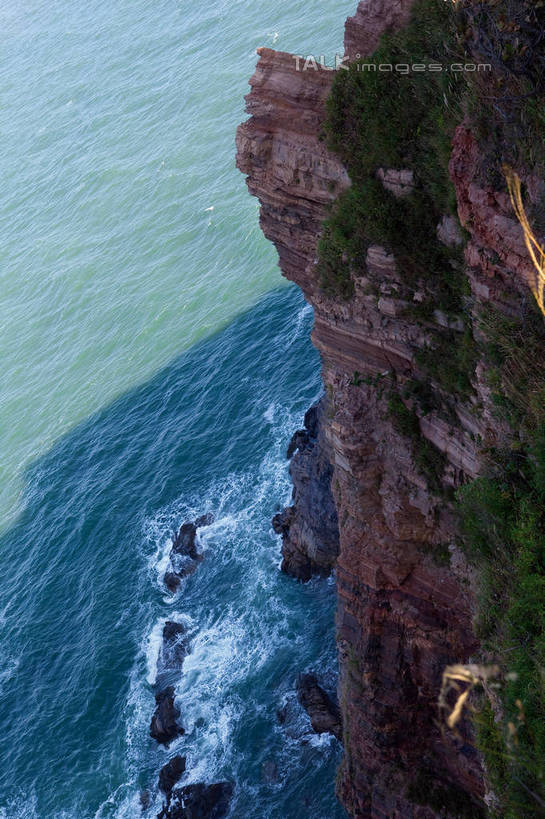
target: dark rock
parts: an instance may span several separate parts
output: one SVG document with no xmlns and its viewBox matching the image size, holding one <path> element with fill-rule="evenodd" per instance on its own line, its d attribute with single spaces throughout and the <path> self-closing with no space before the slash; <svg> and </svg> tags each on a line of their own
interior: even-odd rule
<svg viewBox="0 0 545 819">
<path fill-rule="evenodd" d="M 222 819 L 228 812 L 230 799 L 233 792 L 233 785 L 227 781 L 209 785 L 198 783 L 179 788 L 172 792 L 170 804 L 164 807 L 158 815 L 158 819 Z"/>
<path fill-rule="evenodd" d="M 164 581 L 165 585 L 169 591 L 173 594 L 178 590 L 181 584 L 181 580 L 180 576 L 176 573 L 171 571 L 167 571 L 164 576 Z"/>
<path fill-rule="evenodd" d="M 143 813 L 147 811 L 151 805 L 151 794 L 149 790 L 145 790 L 140 792 L 140 801 L 141 809 Z"/>
<path fill-rule="evenodd" d="M 276 714 L 278 722 L 282 725 L 286 722 L 287 714 L 287 707 L 288 706 L 284 705 L 277 709 Z"/>
<path fill-rule="evenodd" d="M 180 711 L 175 702 L 175 690 L 173 686 L 169 686 L 155 695 L 156 708 L 151 721 L 150 730 L 150 736 L 155 739 L 158 743 L 167 745 L 178 736 L 184 733 L 184 729 L 177 724 L 177 720 L 180 716 Z"/>
<path fill-rule="evenodd" d="M 301 707 L 298 701 L 295 693 L 289 694 L 285 699 L 281 707 L 277 709 L 276 714 L 279 723 L 282 727 L 284 734 L 291 739 L 303 744 L 308 742 L 309 733 L 308 726 L 305 721 L 301 719 Z"/>
<path fill-rule="evenodd" d="M 300 674 L 297 679 L 297 692 L 298 700 L 309 716 L 313 730 L 317 733 L 332 733 L 337 739 L 342 740 L 342 726 L 340 710 L 338 706 L 318 683 L 317 678 L 312 674 Z"/>
<path fill-rule="evenodd" d="M 171 554 L 177 554 L 187 556 L 194 560 L 201 559 L 196 549 L 196 542 L 197 528 L 195 523 L 189 522 L 182 525 L 178 533 L 172 536 L 172 547 Z"/>
<path fill-rule="evenodd" d="M 183 555 L 178 554 L 171 551 L 171 570 L 165 573 L 164 580 L 168 590 L 173 594 L 177 592 L 181 584 L 181 580 L 195 572 L 197 567 L 197 561 Z M 201 560 L 203 558 L 199 555 L 198 559 Z"/>
<path fill-rule="evenodd" d="M 328 442 L 325 437 L 323 419 L 326 409 L 326 397 L 309 409 L 305 417 L 307 444 L 299 448 L 291 460 L 290 473 L 293 484 L 293 504 L 273 519 L 273 529 L 282 536 L 282 571 L 304 582 L 308 581 L 313 574 L 327 576 L 335 566 L 339 550 L 339 537 L 337 511 L 331 488 L 333 470 Z"/>
<path fill-rule="evenodd" d="M 197 551 L 197 529 L 213 524 L 214 515 L 209 512 L 199 517 L 193 522 L 186 522 L 181 526 L 179 531 L 172 534 L 172 547 L 170 553 L 171 569 L 164 575 L 164 582 L 170 592 L 175 593 L 178 589 L 183 578 L 193 573 L 196 569 L 196 564 L 203 559 L 201 554 Z"/>
<path fill-rule="evenodd" d="M 173 789 L 186 769 L 186 758 L 181 756 L 175 756 L 161 768 L 159 775 L 159 789 L 166 795 L 168 803 L 170 800 L 170 796 Z"/>
<path fill-rule="evenodd" d="M 322 408 L 321 405 L 323 401 L 319 401 L 308 409 L 304 417 L 304 426 L 308 433 L 310 438 L 316 440 L 318 437 L 320 425 Z"/>
<path fill-rule="evenodd" d="M 295 508 L 293 507 L 287 507 L 281 512 L 275 515 L 272 520 L 272 526 L 274 531 L 278 534 L 287 535 L 294 518 Z"/>
<path fill-rule="evenodd" d="M 182 666 L 188 651 L 187 641 L 183 639 L 186 633 L 186 629 L 183 624 L 171 621 L 166 621 L 163 630 L 163 639 L 160 658 L 160 665 L 164 668 L 173 668 L 179 670 Z"/>
<path fill-rule="evenodd" d="M 215 518 L 213 514 L 209 512 L 199 517 L 195 521 L 195 527 L 198 528 L 209 526 L 214 522 Z"/>
<path fill-rule="evenodd" d="M 309 443 L 309 435 L 307 430 L 297 430 L 293 435 L 288 446 L 287 453 L 287 460 L 291 459 L 292 457 L 298 449 L 304 449 Z"/>
<path fill-rule="evenodd" d="M 187 632 L 184 624 L 173 621 L 166 621 L 163 628 L 163 644 L 167 643 L 170 644 L 175 642 Z"/>
</svg>

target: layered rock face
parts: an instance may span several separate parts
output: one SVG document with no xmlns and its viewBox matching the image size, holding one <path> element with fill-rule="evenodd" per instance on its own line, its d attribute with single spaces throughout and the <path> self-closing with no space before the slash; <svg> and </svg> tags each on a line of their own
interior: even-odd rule
<svg viewBox="0 0 545 819">
<path fill-rule="evenodd" d="M 330 484 L 338 517 L 339 553 L 337 561 L 339 681 L 345 752 L 337 792 L 350 814 L 356 817 L 419 817 L 481 815 L 484 792 L 482 765 L 465 728 L 457 738 L 442 729 L 437 704 L 445 666 L 470 660 L 479 648 L 471 627 L 475 600 L 471 573 L 456 545 L 456 524 L 448 505 L 421 471 L 413 442 L 395 426 L 387 398 L 393 385 L 397 391 L 422 375 L 416 355 L 443 333 L 446 339 L 463 331 L 463 324 L 437 311 L 424 324 L 411 319 L 411 310 L 426 298 L 425 281 L 409 287 L 395 258 L 379 245 L 369 247 L 365 270 L 354 274 L 354 296 L 348 301 L 327 297 L 322 290 L 316 265 L 317 243 L 328 206 L 350 182 L 340 160 L 328 152 L 320 135 L 333 74 L 323 69 L 300 71 L 293 56 L 261 48 L 246 107 L 251 117 L 237 132 L 237 165 L 247 176 L 249 190 L 261 203 L 260 223 L 266 236 L 276 244 L 282 273 L 299 285 L 316 312 L 312 339 L 322 355 L 325 397 L 323 458 L 330 459 Z M 462 124 L 456 132 L 450 169 L 456 189 L 461 222 L 472 235 L 465 253 L 470 290 L 469 307 L 474 319 L 488 303 L 508 314 L 516 314 L 533 275 L 521 232 L 507 197 L 482 185 L 478 152 L 469 128 Z M 471 395 L 462 398 L 449 395 L 439 383 L 432 382 L 433 406 L 419 415 L 419 434 L 440 454 L 438 478 L 442 488 L 454 488 L 479 474 L 481 445 L 492 446 L 506 433 L 494 416 L 483 363 L 477 363 Z M 306 537 L 315 506 L 305 499 L 304 469 L 311 476 L 313 463 L 303 458 L 292 466 L 297 501 L 276 524 L 284 536 L 284 567 L 303 580 L 321 566 L 309 551 L 316 550 L 316 524 L 312 537 Z M 350 56 L 370 54 L 384 30 L 407 22 L 411 0 L 364 0 L 346 26 L 345 52 Z M 378 177 L 394 195 L 403 196 L 411 185 L 411 169 L 384 169 Z M 461 242 L 456 227 L 446 215 L 437 226 L 437 237 L 446 244 Z M 535 197 L 542 193 L 534 180 Z"/>
<path fill-rule="evenodd" d="M 323 69 L 303 71 L 304 63 L 298 64 L 293 55 L 264 48 L 258 50 L 259 62 L 250 83 L 252 90 L 246 98 L 247 111 L 253 116 L 237 130 L 237 166 L 246 175 L 249 191 L 261 202 L 260 223 L 267 238 L 274 242 L 279 254 L 279 263 L 284 275 L 297 282 L 311 301 L 316 289 L 315 277 L 307 269 L 315 257 L 317 242 L 326 208 L 349 183 L 348 175 L 339 159 L 331 155 L 320 138 L 325 112 L 325 103 L 330 92 L 334 73 Z"/>
<path fill-rule="evenodd" d="M 345 27 L 345 53 L 351 61 L 361 56 L 369 55 L 377 48 L 381 34 L 388 29 L 398 29 L 407 23 L 412 5 L 413 0 L 372 0 L 372 2 L 360 2 L 354 16 L 347 19 Z"/>
</svg>

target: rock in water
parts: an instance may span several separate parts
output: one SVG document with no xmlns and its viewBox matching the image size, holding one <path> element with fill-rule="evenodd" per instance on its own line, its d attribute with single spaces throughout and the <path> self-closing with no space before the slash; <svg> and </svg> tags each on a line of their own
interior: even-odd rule
<svg viewBox="0 0 545 819">
<path fill-rule="evenodd" d="M 183 524 L 177 534 L 172 537 L 172 547 L 171 554 L 177 554 L 187 556 L 194 560 L 200 559 L 200 555 L 196 552 L 196 542 L 197 528 L 195 523 L 189 522 Z"/>
<path fill-rule="evenodd" d="M 167 805 L 170 801 L 170 797 L 173 789 L 186 769 L 186 758 L 181 756 L 175 756 L 161 768 L 159 775 L 159 789 L 164 793 L 167 798 Z"/>
<path fill-rule="evenodd" d="M 175 703 L 175 690 L 173 686 L 170 686 L 155 695 L 156 708 L 151 721 L 150 730 L 150 736 L 155 739 L 158 743 L 167 745 L 178 736 L 184 734 L 184 729 L 177 724 L 177 720 L 180 716 L 180 711 Z"/>
<path fill-rule="evenodd" d="M 182 525 L 177 533 L 172 534 L 172 547 L 170 553 L 171 566 L 164 576 L 164 582 L 168 590 L 173 594 L 178 591 L 182 579 L 195 571 L 197 563 L 203 559 L 201 554 L 197 550 L 197 530 L 212 524 L 215 516 L 209 512 L 197 518 L 194 522 L 187 522 Z"/>
<path fill-rule="evenodd" d="M 290 527 L 294 520 L 295 515 L 295 511 L 294 507 L 287 507 L 281 512 L 275 515 L 272 520 L 272 527 L 276 534 L 284 535 L 288 536 Z"/>
<path fill-rule="evenodd" d="M 272 524 L 275 532 L 282 535 L 282 571 L 304 582 L 308 581 L 313 574 L 328 575 L 335 565 L 339 549 L 339 538 L 337 512 L 331 489 L 332 469 L 330 447 L 325 435 L 324 417 L 326 413 L 326 399 L 322 398 L 318 403 L 309 409 L 305 415 L 305 429 L 295 432 L 288 449 L 288 457 L 292 456 L 290 472 L 294 488 L 292 505 L 274 517 Z"/>
<path fill-rule="evenodd" d="M 296 685 L 298 700 L 309 716 L 313 730 L 317 733 L 332 733 L 338 740 L 342 740 L 342 726 L 340 710 L 338 706 L 318 683 L 317 678 L 312 674 L 299 674 Z"/>
<path fill-rule="evenodd" d="M 186 629 L 183 624 L 172 621 L 166 621 L 163 630 L 160 663 L 162 670 L 171 669 L 180 670 L 188 653 L 188 646 L 184 637 L 186 633 Z"/>
<path fill-rule="evenodd" d="M 290 460 L 298 449 L 303 449 L 309 444 L 310 440 L 309 434 L 307 430 L 297 430 L 293 435 L 289 444 L 287 452 L 287 459 Z"/>
<path fill-rule="evenodd" d="M 228 782 L 222 782 L 209 785 L 198 783 L 186 786 L 173 791 L 170 804 L 163 808 L 157 819 L 222 819 L 228 812 L 230 799 L 233 792 L 233 785 Z"/>
<path fill-rule="evenodd" d="M 179 575 L 170 571 L 165 573 L 164 577 L 164 581 L 165 585 L 169 591 L 173 594 L 177 591 L 181 584 L 181 579 Z"/>
</svg>

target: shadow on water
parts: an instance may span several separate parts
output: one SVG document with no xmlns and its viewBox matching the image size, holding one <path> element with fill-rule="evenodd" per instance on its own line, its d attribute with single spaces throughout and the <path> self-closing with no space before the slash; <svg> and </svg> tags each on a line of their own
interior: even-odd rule
<svg viewBox="0 0 545 819">
<path fill-rule="evenodd" d="M 136 771 L 127 773 L 128 741 L 124 722 L 131 672 L 142 643 L 143 610 L 162 598 L 159 588 L 142 590 L 138 582 L 144 560 L 141 546 L 145 521 L 184 494 L 197 494 L 211 482 L 248 468 L 272 446 L 267 410 L 273 402 L 282 402 L 301 415 L 318 393 L 318 361 L 308 339 L 311 315 L 297 290 L 290 287 L 270 292 L 257 305 L 216 334 L 180 356 L 147 383 L 132 390 L 72 430 L 26 472 L 25 511 L 1 540 L 0 591 L 0 804 L 9 816 L 30 815 L 30 805 L 37 816 L 93 816 L 100 804 Z"/>
</svg>

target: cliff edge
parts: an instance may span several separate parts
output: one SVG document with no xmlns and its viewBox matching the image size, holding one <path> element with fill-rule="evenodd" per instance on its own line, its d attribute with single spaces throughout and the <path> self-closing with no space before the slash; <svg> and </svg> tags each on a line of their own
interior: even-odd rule
<svg viewBox="0 0 545 819">
<path fill-rule="evenodd" d="M 403 87 L 400 75 L 373 98 L 369 85 L 382 81 L 377 71 L 370 80 L 355 66 L 375 50 L 419 48 L 426 30 L 413 14 L 447 14 L 434 0 L 363 0 L 346 24 L 345 50 L 354 70 L 303 69 L 292 55 L 262 48 L 246 102 L 250 118 L 237 131 L 237 164 L 261 205 L 260 223 L 266 237 L 275 243 L 283 275 L 298 284 L 315 311 L 312 339 L 322 356 L 324 390 L 322 421 L 323 493 L 334 497 L 339 557 L 332 546 L 322 567 L 314 562 L 300 533 L 317 524 L 316 504 L 305 503 L 298 476 L 299 502 L 284 513 L 284 560 L 296 564 L 291 573 L 306 580 L 312 571 L 336 567 L 338 599 L 337 634 L 345 753 L 337 791 L 351 817 L 483 816 L 501 801 L 471 720 L 463 719 L 449 732 L 438 706 L 445 668 L 493 659 L 476 624 L 482 587 L 479 565 L 460 544 L 460 513 L 455 499 L 489 470 L 490 453 L 505 449 L 505 441 L 524 437 L 512 418 L 498 411 L 498 384 L 491 379 L 490 348 L 491 326 L 506 321 L 525 324 L 533 309 L 536 271 L 501 171 L 505 158 L 475 126 L 474 113 L 458 101 L 467 91 L 449 84 L 434 116 L 440 129 L 453 111 L 444 164 L 436 171 L 432 135 L 411 120 L 412 110 L 403 110 L 398 143 L 376 141 L 380 105 L 385 111 L 392 95 L 395 105 L 430 111 L 429 99 L 411 102 L 411 89 L 419 89 L 415 76 Z M 538 207 L 544 192 L 542 178 L 528 162 L 518 161 L 516 178 L 526 187 L 528 207 Z M 479 43 L 459 23 L 451 48 L 478 51 Z M 431 48 L 445 48 L 441 15 L 428 37 Z M 498 703 L 493 719 L 497 725 L 504 715 Z M 405 41 L 394 38 L 408 27 Z"/>
</svg>

